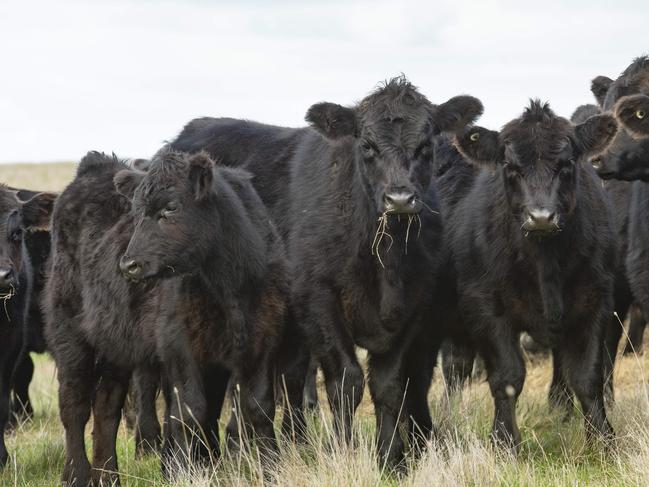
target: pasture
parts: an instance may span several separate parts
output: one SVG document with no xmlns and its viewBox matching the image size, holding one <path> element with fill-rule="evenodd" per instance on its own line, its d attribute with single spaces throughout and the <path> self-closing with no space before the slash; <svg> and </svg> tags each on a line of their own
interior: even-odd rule
<svg viewBox="0 0 649 487">
<path fill-rule="evenodd" d="M 440 374 L 436 371 L 429 399 L 434 421 L 439 429 L 438 442 L 411 464 L 407 474 L 391 472 L 377 464 L 373 442 L 374 417 L 367 389 L 357 415 L 354 447 L 335 445 L 327 406 L 310 418 L 308 440 L 305 445 L 296 446 L 282 441 L 280 461 L 264 474 L 256 458 L 244 452 L 226 456 L 214 470 L 183 472 L 172 485 L 263 485 L 318 486 L 431 485 L 649 485 L 649 402 L 647 378 L 649 363 L 648 355 L 638 354 L 620 359 L 615 372 L 616 402 L 608 412 L 617 436 L 615 447 L 610 451 L 585 445 L 582 420 L 578 409 L 567 419 L 559 412 L 550 410 L 546 398 L 551 375 L 551 363 L 548 357 L 527 357 L 528 376 L 517 407 L 523 442 L 519 458 L 514 458 L 492 448 L 488 437 L 493 411 L 491 396 L 484 379 L 477 378 L 464 392 L 461 399 L 449 405 L 442 401 L 444 390 Z M 36 367 L 31 392 L 35 407 L 35 420 L 18 426 L 8 437 L 9 465 L 0 475 L 0 485 L 33 486 L 59 485 L 64 456 L 63 429 L 58 417 L 56 370 L 53 361 L 48 356 L 34 356 Z M 74 174 L 74 164 L 0 166 L 0 181 L 13 186 L 43 190 L 61 190 Z M 133 436 L 123 421 L 117 440 L 122 483 L 129 486 L 168 485 L 160 474 L 158 457 L 152 456 L 135 461 Z M 321 402 L 325 400 L 324 389 L 320 387 Z"/>
</svg>

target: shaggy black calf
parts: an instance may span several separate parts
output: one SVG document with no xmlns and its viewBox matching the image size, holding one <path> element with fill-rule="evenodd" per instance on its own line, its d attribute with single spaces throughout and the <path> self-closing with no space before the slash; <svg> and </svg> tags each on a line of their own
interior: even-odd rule
<svg viewBox="0 0 649 487">
<path fill-rule="evenodd" d="M 485 169 L 474 175 L 463 165 L 448 170 L 456 181 L 467 181 L 471 188 L 464 192 L 464 197 L 445 204 L 448 209 L 448 238 L 456 274 L 459 308 L 472 344 L 484 359 L 495 407 L 492 435 L 496 440 L 515 447 L 521 442 L 514 409 L 525 379 L 525 367 L 519 344 L 519 334 L 524 330 L 538 342 L 554 349 L 569 385 L 581 403 L 589 433 L 593 431 L 607 437 L 614 434 L 604 410 L 602 363 L 604 333 L 613 311 L 613 286 L 615 266 L 615 243 L 609 204 L 588 159 L 604 150 L 615 136 L 617 125 L 613 116 L 598 115 L 577 126 L 553 113 L 548 106 L 534 101 L 521 117 L 509 122 L 500 133 L 476 127 L 457 137 L 456 146 L 469 162 Z"/>
<path fill-rule="evenodd" d="M 50 277 L 46 285 L 47 338 L 58 367 L 60 412 L 66 432 L 66 460 L 63 479 L 84 486 L 90 481 L 116 481 L 117 464 L 115 438 L 130 375 L 135 367 L 155 368 L 161 360 L 170 386 L 166 388 L 167 416 L 166 444 L 169 455 L 188 438 L 195 445 L 205 438 L 213 454 L 218 455 L 218 421 L 228 381 L 232 372 L 245 424 L 272 445 L 274 405 L 271 380 L 274 354 L 281 330 L 287 286 L 285 282 L 283 247 L 245 173 L 217 167 L 204 155 L 190 157 L 163 149 L 153 161 L 147 174 L 132 170 L 120 161 L 92 152 L 81 161 L 75 180 L 66 188 L 55 207 L 52 227 L 53 251 Z M 93 471 L 85 454 L 84 429 L 92 406 L 94 420 Z M 184 435 L 180 421 L 190 428 L 192 434 Z M 236 422 L 229 432 L 236 433 Z"/>
<path fill-rule="evenodd" d="M 0 185 L 0 298 L 2 302 L 0 306 L 0 468 L 6 464 L 8 456 L 4 441 L 4 433 L 10 414 L 10 392 L 15 386 L 16 370 L 24 366 L 26 349 L 29 339 L 28 321 L 30 310 L 34 275 L 26 241 L 26 235 L 29 231 L 39 228 L 47 228 L 55 195 L 48 193 L 35 194 L 27 201 L 19 200 L 15 190 Z M 19 401 L 26 401 L 21 385 L 16 392 L 20 392 Z"/>
<path fill-rule="evenodd" d="M 161 305 L 157 331 L 159 352 L 169 384 L 176 394 L 171 403 L 172 418 L 170 438 L 177 443 L 188 437 L 183 428 L 189 426 L 196 435 L 206 430 L 214 451 L 218 440 L 217 420 L 224 393 L 206 390 L 216 369 L 232 372 L 233 396 L 245 425 L 269 448 L 275 447 L 273 421 L 275 408 L 273 386 L 276 348 L 281 337 L 288 290 L 284 247 L 246 173 L 237 169 L 217 168 L 205 152 L 190 156 L 164 149 L 153 159 L 146 175 L 136 171 L 121 171 L 114 179 L 119 192 L 133 197 L 134 233 L 119 264 L 125 278 L 139 280 L 160 280 Z M 231 437 L 239 435 L 238 423 L 233 420 L 227 430 Z"/>
</svg>

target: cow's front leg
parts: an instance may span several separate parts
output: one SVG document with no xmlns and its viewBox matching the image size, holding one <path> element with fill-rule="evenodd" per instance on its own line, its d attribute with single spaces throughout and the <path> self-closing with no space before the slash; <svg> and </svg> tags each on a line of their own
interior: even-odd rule
<svg viewBox="0 0 649 487">
<path fill-rule="evenodd" d="M 589 328 L 575 325 L 568 330 L 566 339 L 561 349 L 562 359 L 566 366 L 567 379 L 572 389 L 580 402 L 585 420 L 587 437 L 590 441 L 595 435 L 607 440 L 613 438 L 614 433 L 606 415 L 604 401 L 603 353 L 602 324 L 606 322 L 606 318 L 602 312 L 601 316 L 594 318 L 589 316 L 579 323 L 593 323 Z"/>
<path fill-rule="evenodd" d="M 168 424 L 170 432 L 166 435 L 163 456 L 163 471 L 168 473 L 172 470 L 166 463 L 183 463 L 206 462 L 209 458 L 204 428 L 206 413 L 206 402 L 201 371 L 192 354 L 189 345 L 184 337 L 179 333 L 162 346 L 162 356 L 163 366 L 169 385 L 169 389 L 166 395 L 169 409 Z"/>
<path fill-rule="evenodd" d="M 521 442 L 521 438 L 516 419 L 516 406 L 518 397 L 522 389 L 525 377 L 525 366 L 520 347 L 518 334 L 513 331 L 505 321 L 493 319 L 490 326 L 474 341 L 479 347 L 487 368 L 489 385 L 494 400 L 495 412 L 492 430 L 492 437 L 497 444 L 502 444 L 516 451 Z"/>
<path fill-rule="evenodd" d="M 254 361 L 254 368 L 248 363 L 233 376 L 232 386 L 233 390 L 232 396 L 235 405 L 233 414 L 227 428 L 228 438 L 236 443 L 240 442 L 242 437 L 255 440 L 263 459 L 269 459 L 276 452 L 278 447 L 274 431 L 275 402 L 274 391 L 274 364 L 270 353 L 264 353 L 263 357 L 257 357 Z"/>
<path fill-rule="evenodd" d="M 137 419 L 135 429 L 136 457 L 140 457 L 148 453 L 154 452 L 158 450 L 160 444 L 161 430 L 156 408 L 156 400 L 160 385 L 160 370 L 158 366 L 142 366 L 134 371 L 133 376 L 133 386 L 135 390 L 137 409 Z"/>
<path fill-rule="evenodd" d="M 111 366 L 105 365 L 97 369 L 101 372 L 92 403 L 93 415 L 93 464 L 92 477 L 94 485 L 119 485 L 118 467 L 116 447 L 116 438 L 121 416 L 121 412 L 128 389 L 130 373 Z"/>
<path fill-rule="evenodd" d="M 296 309 L 298 320 L 306 328 L 311 346 L 323 370 L 329 404 L 333 413 L 335 430 L 338 436 L 349 442 L 352 436 L 352 424 L 355 411 L 361 401 L 364 390 L 364 374 L 356 357 L 353 339 L 344 327 L 338 302 L 334 292 L 328 289 L 321 289 L 310 294 Z"/>
</svg>

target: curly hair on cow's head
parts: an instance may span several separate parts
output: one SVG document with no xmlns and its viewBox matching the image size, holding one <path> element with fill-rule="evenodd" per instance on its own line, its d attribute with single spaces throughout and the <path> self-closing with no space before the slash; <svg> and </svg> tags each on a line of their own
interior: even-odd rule
<svg viewBox="0 0 649 487">
<path fill-rule="evenodd" d="M 375 114 L 379 111 L 378 115 L 387 118 L 399 118 L 404 116 L 404 107 L 410 107 L 421 104 L 425 105 L 432 106 L 431 102 L 408 80 L 404 74 L 397 76 L 379 83 L 374 91 L 364 98 L 358 104 L 358 114 L 362 117 L 371 111 Z"/>
</svg>

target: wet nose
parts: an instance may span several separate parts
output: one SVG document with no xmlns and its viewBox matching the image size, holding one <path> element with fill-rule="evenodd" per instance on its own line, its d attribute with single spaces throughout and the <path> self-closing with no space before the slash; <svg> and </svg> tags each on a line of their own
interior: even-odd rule
<svg viewBox="0 0 649 487">
<path fill-rule="evenodd" d="M 14 273 L 13 269 L 9 268 L 0 268 L 0 288 L 6 289 L 9 288 L 15 284 Z"/>
<path fill-rule="evenodd" d="M 123 256 L 120 260 L 119 266 L 121 271 L 123 275 L 133 278 L 137 278 L 141 274 L 142 268 L 136 260 L 127 256 Z"/>
<path fill-rule="evenodd" d="M 533 209 L 528 211 L 528 219 L 526 227 L 526 230 L 533 231 L 545 231 L 556 230 L 557 226 L 555 220 L 555 213 L 546 209 Z"/>
<path fill-rule="evenodd" d="M 415 212 L 416 206 L 416 196 L 414 193 L 406 191 L 402 191 L 398 192 L 392 192 L 388 193 L 384 196 L 385 210 L 395 213 L 411 213 Z"/>
</svg>

